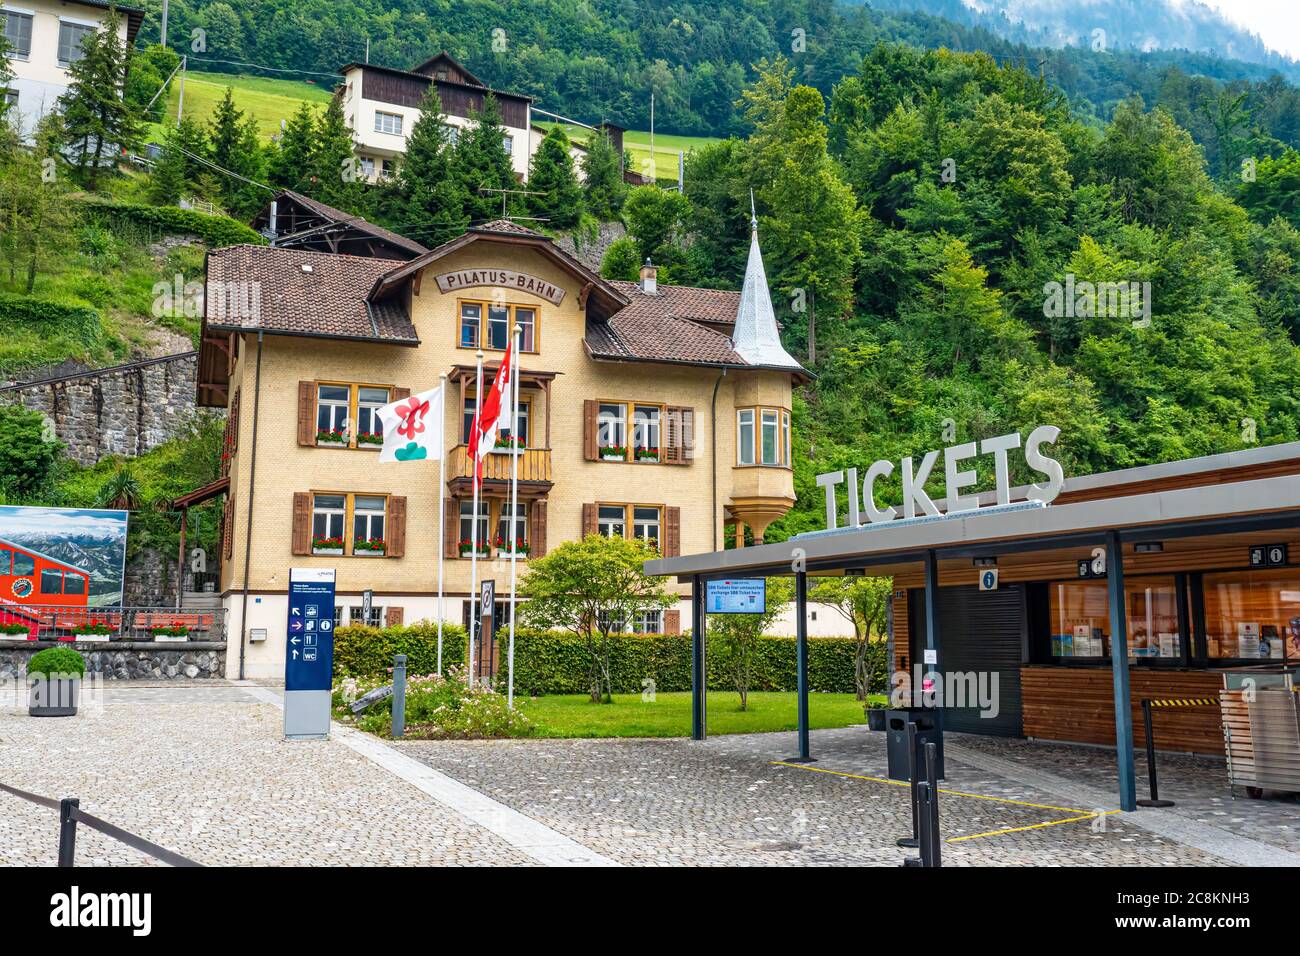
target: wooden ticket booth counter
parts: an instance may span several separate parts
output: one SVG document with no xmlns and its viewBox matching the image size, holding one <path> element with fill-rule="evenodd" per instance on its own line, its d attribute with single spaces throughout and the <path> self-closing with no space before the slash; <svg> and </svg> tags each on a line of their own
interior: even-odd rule
<svg viewBox="0 0 1300 956">
<path fill-rule="evenodd" d="M 1121 808 L 1135 809 L 1133 738 L 1143 699 L 1217 698 L 1225 670 L 1293 667 L 1300 659 L 1300 441 L 1068 479 L 1056 468 L 1049 496 L 1042 485 L 1009 488 L 1005 449 L 1022 447 L 1015 435 L 945 450 L 950 458 L 970 459 L 1001 444 L 997 491 L 962 497 L 951 486 L 973 484 L 953 461 L 944 461 L 948 508 L 922 515 L 890 508 L 873 499 L 872 473 L 889 475 L 891 462 L 875 462 L 861 485 L 855 468 L 817 477 L 827 497 L 827 529 L 779 543 L 650 561 L 645 570 L 692 584 L 695 613 L 693 737 L 704 736 L 704 591 L 710 578 L 794 576 L 800 669 L 800 752 L 807 757 L 806 598 L 808 576 L 843 574 L 888 575 L 894 580 L 889 639 L 896 687 L 963 674 L 997 675 L 996 708 L 942 706 L 943 730 L 1115 746 Z M 1222 755 L 1223 730 L 1216 706 L 1162 707 L 1154 724 L 1157 748 Z M 846 519 L 836 484 L 850 488 Z M 910 481 L 916 463 L 904 458 L 903 471 Z M 922 473 L 936 460 L 933 451 L 921 460 Z"/>
</svg>

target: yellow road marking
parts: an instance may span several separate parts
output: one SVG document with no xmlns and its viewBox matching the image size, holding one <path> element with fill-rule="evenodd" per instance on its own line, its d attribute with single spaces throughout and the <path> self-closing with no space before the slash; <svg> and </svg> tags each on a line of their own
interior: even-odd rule
<svg viewBox="0 0 1300 956">
<path fill-rule="evenodd" d="M 939 792 L 947 795 L 986 800 L 1031 808 L 1068 813 L 1077 815 L 1064 819 L 950 838 L 944 842 L 951 843 L 978 838 L 1037 829 L 1067 823 L 1078 822 L 1120 812 L 1116 810 L 1096 811 L 1086 811 L 1075 808 L 1068 808 L 1000 797 L 939 788 Z M 885 784 L 900 787 L 910 787 L 910 783 L 875 777 L 773 760 L 772 765 Z"/>
</svg>

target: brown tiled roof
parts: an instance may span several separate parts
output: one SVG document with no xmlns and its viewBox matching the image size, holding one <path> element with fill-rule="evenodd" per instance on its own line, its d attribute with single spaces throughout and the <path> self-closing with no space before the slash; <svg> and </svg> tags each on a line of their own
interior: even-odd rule
<svg viewBox="0 0 1300 956">
<path fill-rule="evenodd" d="M 418 255 L 428 251 L 428 248 L 399 234 L 372 223 L 359 216 L 353 215 L 291 190 L 284 190 L 282 194 L 324 219 L 343 224 L 360 232 L 373 236 Z"/>
<path fill-rule="evenodd" d="M 488 232 L 503 233 L 541 238 L 548 238 L 543 234 L 513 222 L 507 219 L 498 219 L 480 225 L 471 227 L 468 231 L 473 232 Z"/>
<path fill-rule="evenodd" d="M 616 312 L 606 320 L 587 319 L 585 339 L 587 348 L 592 357 L 619 360 L 738 366 L 747 364 L 734 350 L 727 335 L 700 322 L 723 323 L 734 320 L 738 293 L 661 285 L 656 295 L 644 294 L 637 283 L 617 281 L 612 284 L 631 301 L 628 306 Z"/>
<path fill-rule="evenodd" d="M 376 278 L 403 265 L 401 261 L 322 253 L 298 249 L 245 245 L 237 245 L 212 251 L 208 256 L 205 319 L 207 328 L 350 339 L 417 345 L 420 340 L 400 299 L 391 298 L 368 303 L 367 293 Z M 231 306 L 240 297 L 222 295 L 216 285 L 229 282 L 228 289 L 242 289 L 239 282 L 256 283 L 257 309 L 254 315 L 242 314 Z"/>
</svg>

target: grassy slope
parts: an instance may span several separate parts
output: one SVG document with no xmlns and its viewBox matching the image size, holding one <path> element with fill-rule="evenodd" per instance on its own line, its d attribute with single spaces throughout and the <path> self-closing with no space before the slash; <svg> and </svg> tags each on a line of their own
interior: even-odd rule
<svg viewBox="0 0 1300 956">
<path fill-rule="evenodd" d="M 654 702 L 643 702 L 639 695 L 615 695 L 613 704 L 593 704 L 586 695 L 555 695 L 519 701 L 522 712 L 539 725 L 543 737 L 663 737 L 690 736 L 691 694 L 683 692 L 658 693 Z M 733 692 L 709 692 L 708 697 L 708 731 L 713 734 L 791 731 L 796 729 L 796 702 L 794 693 L 770 692 L 750 692 L 748 711 L 739 711 L 739 696 Z M 841 727 L 866 723 L 862 703 L 851 694 L 810 694 L 810 721 L 813 728 Z"/>
<path fill-rule="evenodd" d="M 263 137 L 267 139 L 279 132 L 281 119 L 288 120 L 304 101 L 322 105 L 328 103 L 331 94 L 327 88 L 304 81 L 212 73 L 190 72 L 186 73 L 184 113 L 206 122 L 215 110 L 229 85 L 233 90 L 236 107 L 256 118 Z M 175 80 L 168 92 L 167 117 L 174 122 L 180 105 L 179 85 Z"/>
<path fill-rule="evenodd" d="M 279 131 L 281 120 L 289 118 L 304 100 L 314 104 L 326 104 L 331 94 L 325 86 L 294 80 L 214 73 L 191 72 L 187 74 L 185 86 L 185 113 L 205 121 L 212 114 L 228 86 L 233 89 L 236 106 L 255 117 L 264 138 L 268 139 Z M 711 137 L 684 136 L 655 133 L 655 168 L 657 177 L 675 179 L 677 175 L 678 151 L 686 151 L 717 140 Z M 628 131 L 625 135 L 625 148 L 632 153 L 638 172 L 650 155 L 648 131 Z M 167 116 L 174 121 L 179 107 L 179 88 L 174 82 L 168 97 Z M 584 128 L 568 126 L 566 130 L 573 139 L 584 139 L 590 132 Z M 549 126 L 556 124 L 538 121 L 538 125 Z"/>
</svg>

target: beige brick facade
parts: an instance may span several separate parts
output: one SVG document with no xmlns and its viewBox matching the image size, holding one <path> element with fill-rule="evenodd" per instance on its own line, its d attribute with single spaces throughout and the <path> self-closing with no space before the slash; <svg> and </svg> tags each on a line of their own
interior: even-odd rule
<svg viewBox="0 0 1300 956">
<path fill-rule="evenodd" d="M 320 381 L 393 386 L 417 393 L 437 385 L 440 374 L 475 362 L 475 349 L 457 346 L 460 300 L 500 300 L 537 309 L 536 352 L 522 354 L 522 371 L 556 373 L 547 393 L 539 388 L 525 388 L 521 397 L 532 400 L 529 447 L 544 447 L 549 434 L 552 486 L 546 496 L 547 549 L 581 536 L 583 504 L 602 502 L 680 508 L 680 554 L 720 549 L 732 499 L 760 494 L 793 502 L 792 471 L 787 467 L 735 467 L 737 405 L 791 409 L 791 376 L 788 372 L 664 364 L 597 362 L 586 354 L 580 280 L 531 248 L 476 241 L 430 264 L 411 289 L 409 311 L 422 344 L 416 347 L 267 334 L 262 343 L 255 493 L 247 568 L 250 603 L 246 628 L 268 628 L 268 643 L 248 646 L 249 676 L 274 676 L 283 666 L 284 596 L 289 567 L 335 567 L 340 605 L 358 604 L 361 590 L 374 589 L 378 607 L 401 607 L 406 622 L 436 616 L 439 502 L 437 462 L 381 463 L 373 450 L 300 446 L 298 439 L 299 382 Z M 291 542 L 294 494 L 330 492 L 404 496 L 407 508 L 405 554 L 399 557 L 293 555 Z M 694 409 L 694 454 L 687 465 L 592 461 L 584 459 L 584 400 L 608 400 L 688 407 Z M 240 636 L 253 446 L 257 333 L 245 333 L 228 393 L 240 392 L 238 449 L 231 466 L 233 554 L 222 565 L 222 588 L 232 612 L 232 640 Z M 474 268 L 508 269 L 535 276 L 566 290 L 560 306 L 514 290 L 488 287 L 441 293 L 435 275 Z M 445 563 L 446 619 L 460 621 L 462 598 L 471 592 L 471 560 L 448 558 Z M 462 389 L 449 384 L 445 428 L 448 449 L 461 442 Z M 509 592 L 508 561 L 479 559 L 480 577 L 496 577 L 499 596 Z M 500 353 L 488 351 L 487 362 L 499 361 Z M 716 426 L 711 408 L 716 384 Z M 238 657 L 230 654 L 231 671 L 236 672 Z"/>
</svg>

